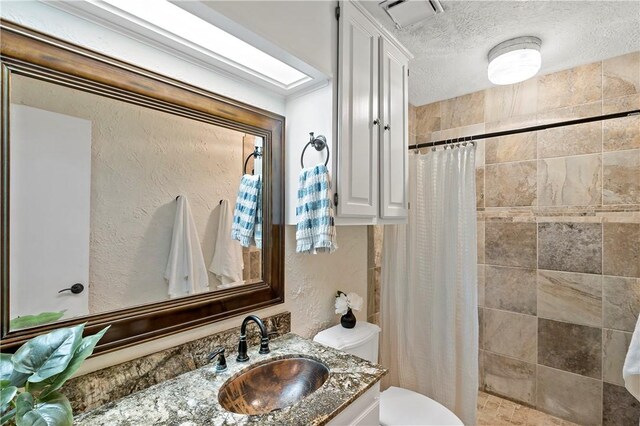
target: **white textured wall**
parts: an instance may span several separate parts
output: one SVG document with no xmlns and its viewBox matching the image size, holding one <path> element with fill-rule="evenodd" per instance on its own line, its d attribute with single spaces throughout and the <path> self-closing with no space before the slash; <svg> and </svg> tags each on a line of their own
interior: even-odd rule
<svg viewBox="0 0 640 426">
<path fill-rule="evenodd" d="M 339 250 L 332 255 L 302 256 L 295 254 L 295 226 L 286 226 L 286 300 L 284 304 L 257 311 L 258 315 L 266 316 L 287 310 L 292 312 L 292 331 L 310 338 L 315 331 L 330 323 L 338 323 L 339 317 L 333 313 L 332 300 L 336 290 L 355 291 L 366 298 L 367 284 L 367 232 L 365 226 L 347 227 L 338 228 Z M 226 81 L 216 74 L 184 62 L 180 64 L 174 59 L 141 44 L 133 45 L 127 38 L 69 16 L 62 16 L 59 11 L 42 13 L 42 8 L 53 9 L 45 5 L 3 2 L 0 12 L 1 16 L 70 41 L 81 44 L 191 83 L 208 90 L 226 95 L 283 114 L 285 110 L 284 100 L 276 95 L 269 97 L 264 91 Z M 81 374 L 151 353 L 239 325 L 244 317 L 239 316 L 221 322 L 89 359 L 80 369 Z M 332 50 L 336 43 L 323 37 L 312 36 L 316 31 L 308 31 L 309 37 L 295 37 L 296 46 L 291 52 L 306 52 L 303 59 L 322 70 L 319 64 L 333 61 Z M 306 26 L 299 16 L 287 12 L 287 2 L 277 2 L 284 10 L 278 25 L 262 25 L 258 32 L 279 44 L 286 28 L 299 28 Z M 238 12 L 230 17 L 240 24 L 251 28 L 252 22 L 250 16 Z M 331 29 L 335 22 L 326 14 L 328 26 L 324 25 L 327 34 L 336 34 Z M 286 156 L 299 156 L 299 151 L 287 149 Z M 314 6 L 331 8 L 322 2 L 314 2 Z M 356 314 L 360 320 L 366 318 L 366 312 Z M 256 15 L 254 8 L 243 9 Z M 304 14 L 315 20 L 317 16 Z M 287 173 L 287 179 L 293 178 Z"/>
<path fill-rule="evenodd" d="M 12 83 L 13 102 L 88 120 L 92 123 L 91 172 L 91 218 L 89 312 L 93 314 L 167 299 L 167 284 L 163 276 L 169 252 L 176 209 L 175 196 L 184 194 L 189 199 L 207 266 L 212 257 L 216 238 L 219 199 L 234 200 L 242 170 L 242 133 L 235 131 L 22 76 L 14 76 Z M 210 273 L 210 283 L 217 282 Z"/>
<path fill-rule="evenodd" d="M 319 330 L 339 322 L 339 316 L 334 314 L 333 299 L 337 290 L 348 292 L 355 291 L 366 299 L 367 289 L 367 226 L 346 226 L 338 228 L 338 243 L 340 248 L 334 254 L 300 255 L 295 253 L 295 226 L 286 226 L 285 278 L 286 286 L 285 303 L 253 312 L 260 316 L 268 316 L 279 312 L 290 311 L 292 315 L 292 332 L 310 338 Z M 240 325 L 245 314 L 230 319 L 114 352 L 91 358 L 84 363 L 77 375 L 80 375 L 165 349 Z M 366 302 L 362 312 L 355 312 L 357 319 L 363 321 L 367 319 Z"/>
</svg>

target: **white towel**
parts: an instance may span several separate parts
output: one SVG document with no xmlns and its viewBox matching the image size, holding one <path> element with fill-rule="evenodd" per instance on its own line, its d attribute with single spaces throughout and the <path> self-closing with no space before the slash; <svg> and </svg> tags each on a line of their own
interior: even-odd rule
<svg viewBox="0 0 640 426">
<path fill-rule="evenodd" d="M 178 196 L 177 205 L 170 252 L 164 276 L 168 283 L 168 293 L 171 298 L 189 295 L 209 290 L 208 276 L 195 224 L 191 212 L 189 202 L 185 196 Z"/>
<path fill-rule="evenodd" d="M 623 377 L 625 381 L 625 385 L 627 389 L 636 399 L 640 400 L 640 317 L 639 317 L 636 325 L 623 367 Z"/>
<path fill-rule="evenodd" d="M 219 208 L 220 212 L 219 216 L 218 227 L 213 257 L 208 269 L 213 273 L 220 282 L 219 288 L 226 288 L 236 284 L 242 284 L 242 273 L 244 268 L 242 251 L 242 247 L 238 241 L 231 239 L 231 235 L 232 221 L 233 217 L 230 208 L 230 204 L 228 200 L 222 200 Z"/>
</svg>

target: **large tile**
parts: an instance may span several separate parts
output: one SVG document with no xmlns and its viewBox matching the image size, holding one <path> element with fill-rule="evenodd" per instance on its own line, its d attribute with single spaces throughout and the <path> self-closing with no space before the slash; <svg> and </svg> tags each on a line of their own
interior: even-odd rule
<svg viewBox="0 0 640 426">
<path fill-rule="evenodd" d="M 488 165 L 485 167 L 485 203 L 486 207 L 530 206 L 536 204 L 536 161 L 518 162 Z"/>
<path fill-rule="evenodd" d="M 536 315 L 536 273 L 535 269 L 527 269 L 486 265 L 485 270 L 485 307 L 492 308 L 532 315 Z"/>
<path fill-rule="evenodd" d="M 474 142 L 476 147 L 475 158 L 475 165 L 476 169 L 479 168 L 484 168 L 485 162 L 485 140 L 478 140 Z M 484 123 L 483 125 L 477 125 L 478 128 L 483 128 L 482 133 L 486 132 L 485 131 Z"/>
<path fill-rule="evenodd" d="M 415 115 L 415 133 L 418 137 L 423 136 L 427 136 L 434 132 L 441 130 L 441 116 L 440 101 L 435 103 L 429 104 L 416 107 Z"/>
<path fill-rule="evenodd" d="M 480 167 L 476 169 L 476 208 L 484 208 L 485 201 L 484 198 L 484 189 L 485 167 Z"/>
<path fill-rule="evenodd" d="M 603 415 L 602 422 L 603 426 L 638 426 L 640 423 L 640 402 L 636 399 L 623 387 L 606 383 L 604 383 L 603 394 Z"/>
<path fill-rule="evenodd" d="M 442 101 L 441 102 L 441 128 L 442 130 L 470 125 L 484 122 L 484 103 L 485 91 L 479 91 L 473 93 Z"/>
<path fill-rule="evenodd" d="M 602 415 L 602 381 L 589 378 L 538 365 L 537 370 L 537 408 L 567 420 L 583 425 L 600 425 Z"/>
<path fill-rule="evenodd" d="M 533 78 L 517 84 L 495 86 L 490 88 L 485 91 L 485 122 L 492 122 L 508 118 L 525 115 L 535 114 L 537 111 L 537 96 L 538 86 L 537 79 Z"/>
<path fill-rule="evenodd" d="M 515 134 L 502 137 L 490 138 L 486 140 L 485 157 L 486 164 L 492 164 L 497 163 L 518 161 L 535 160 L 537 155 L 537 139 L 535 133 L 531 132 L 529 133 Z"/>
<path fill-rule="evenodd" d="M 485 240 L 486 222 L 482 221 L 477 221 L 477 258 L 478 258 L 477 262 L 480 264 L 485 264 Z"/>
<path fill-rule="evenodd" d="M 432 132 L 430 140 L 431 142 L 441 140 L 451 140 L 458 139 L 458 141 L 462 141 L 466 137 L 485 133 L 485 123 L 477 123 L 464 126 L 445 129 L 441 131 Z M 484 157 L 483 150 L 481 150 L 481 145 L 485 141 L 481 140 L 476 141 L 477 146 L 476 153 L 476 166 L 480 166 L 484 164 Z"/>
<path fill-rule="evenodd" d="M 537 132 L 537 142 L 539 158 L 544 158 L 596 153 L 601 152 L 602 142 L 602 121 L 549 129 Z M 573 120 L 588 117 L 601 115 L 603 105 L 599 102 L 579 106 L 563 108 L 539 114 L 538 119 L 539 124 L 546 124 L 561 121 Z"/>
<path fill-rule="evenodd" d="M 600 379 L 602 375 L 602 332 L 600 328 L 591 327 L 538 318 L 538 364 L 539 364 L 590 377 Z"/>
<path fill-rule="evenodd" d="M 368 284 L 367 293 L 367 315 L 373 315 L 380 312 L 380 296 L 381 290 L 380 286 L 381 278 L 381 267 L 376 267 L 374 268 L 369 268 L 367 271 Z"/>
<path fill-rule="evenodd" d="M 370 250 L 371 262 L 369 267 L 378 267 L 382 266 L 382 254 L 384 225 L 370 225 Z"/>
<path fill-rule="evenodd" d="M 479 348 L 483 350 L 484 334 L 484 309 L 482 308 L 478 308 L 478 317 L 479 335 L 478 333 L 479 339 Z"/>
<path fill-rule="evenodd" d="M 602 276 L 598 275 L 542 270 L 538 270 L 538 291 L 537 295 L 538 311 L 538 316 L 543 318 L 580 324 L 596 327 L 602 327 Z"/>
<path fill-rule="evenodd" d="M 631 341 L 632 333 L 629 333 L 615 330 L 603 329 L 603 381 L 619 385 L 624 386 L 624 380 L 622 375 L 622 371 L 626 355 Z"/>
<path fill-rule="evenodd" d="M 603 204 L 640 204 L 640 149 L 603 153 Z"/>
<path fill-rule="evenodd" d="M 484 365 L 484 377 L 485 387 L 487 391 L 493 392 L 530 405 L 535 405 L 536 369 L 536 365 L 490 353 L 485 351 L 483 363 Z"/>
<path fill-rule="evenodd" d="M 409 103 L 408 106 L 408 130 L 409 134 L 411 134 L 415 135 L 416 133 L 416 109 L 417 109 L 413 104 Z"/>
<path fill-rule="evenodd" d="M 602 62 L 603 83 L 603 98 L 607 99 L 640 93 L 640 52 L 635 52 L 605 60 Z"/>
<path fill-rule="evenodd" d="M 484 340 L 483 349 L 489 351 L 521 360 L 534 363 L 536 362 L 536 332 L 537 328 L 536 317 L 528 315 L 517 314 L 508 312 L 484 308 Z"/>
<path fill-rule="evenodd" d="M 478 292 L 478 307 L 485 307 L 485 265 L 477 265 Z"/>
<path fill-rule="evenodd" d="M 589 206 L 600 205 L 602 201 L 601 187 L 602 183 L 602 167 L 600 154 L 584 155 L 546 159 L 538 161 L 538 180 L 538 206 Z"/>
<path fill-rule="evenodd" d="M 480 340 L 480 349 L 478 355 L 478 375 L 479 389 L 482 390 L 485 388 L 484 379 L 484 352 L 485 351 L 481 350 L 482 346 L 482 342 Z M 480 406 L 481 401 L 479 398 L 478 403 Z"/>
<path fill-rule="evenodd" d="M 640 279 L 632 278 L 603 276 L 603 323 L 604 327 L 618 330 L 628 331 L 630 332 L 634 330 L 640 310 Z"/>
<path fill-rule="evenodd" d="M 545 111 L 568 106 L 579 105 L 600 100 L 602 95 L 602 66 L 600 62 L 597 62 L 542 76 L 538 80 L 538 111 Z"/>
<path fill-rule="evenodd" d="M 550 415 L 541 411 L 521 406 L 515 410 L 514 416 L 512 418 L 511 423 L 514 425 L 539 426 L 576 426 L 576 424 Z"/>
<path fill-rule="evenodd" d="M 621 223 L 605 222 L 603 225 L 603 274 L 617 276 L 640 277 L 640 223 Z"/>
<path fill-rule="evenodd" d="M 640 116 L 627 117 L 608 120 L 603 122 L 603 151 L 613 151 L 640 148 Z M 608 114 L 625 111 L 640 109 L 640 94 L 603 101 L 603 114 Z"/>
<path fill-rule="evenodd" d="M 538 268 L 541 269 L 600 274 L 602 270 L 602 226 L 598 223 L 539 223 L 538 228 Z"/>
<path fill-rule="evenodd" d="M 527 268 L 536 268 L 536 223 L 508 222 L 486 222 L 484 240 L 485 238 L 485 259 L 486 263 L 501 266 L 511 266 Z"/>
</svg>

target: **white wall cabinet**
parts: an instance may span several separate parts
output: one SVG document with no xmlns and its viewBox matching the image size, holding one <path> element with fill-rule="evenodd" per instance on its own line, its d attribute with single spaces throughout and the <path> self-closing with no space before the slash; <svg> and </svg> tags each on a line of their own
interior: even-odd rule
<svg viewBox="0 0 640 426">
<path fill-rule="evenodd" d="M 408 62 L 411 55 L 400 45 L 359 6 L 349 1 L 340 2 L 338 53 L 338 89 L 337 162 L 336 191 L 338 195 L 337 215 L 339 220 L 349 224 L 396 223 L 405 221 L 407 217 L 408 147 Z"/>
<path fill-rule="evenodd" d="M 379 53 L 380 33 L 377 27 L 350 4 L 345 3 L 340 12 L 339 33 L 339 96 L 338 131 L 342 142 L 338 143 L 338 185 L 339 202 L 337 208 L 338 217 L 376 217 L 378 202 L 378 167 L 379 157 L 378 146 L 380 121 L 378 104 L 379 88 Z"/>
</svg>

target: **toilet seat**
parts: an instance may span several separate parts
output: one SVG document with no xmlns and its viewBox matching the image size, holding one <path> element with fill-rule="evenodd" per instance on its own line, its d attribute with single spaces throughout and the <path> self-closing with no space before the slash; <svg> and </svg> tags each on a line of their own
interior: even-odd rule
<svg viewBox="0 0 640 426">
<path fill-rule="evenodd" d="M 448 409 L 439 403 L 421 394 L 406 389 L 395 387 L 391 387 L 380 394 L 380 422 L 381 426 L 410 425 L 449 425 L 464 426 L 461 420 L 453 413 Z"/>
</svg>

